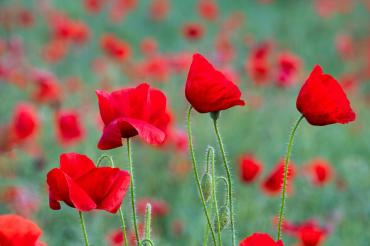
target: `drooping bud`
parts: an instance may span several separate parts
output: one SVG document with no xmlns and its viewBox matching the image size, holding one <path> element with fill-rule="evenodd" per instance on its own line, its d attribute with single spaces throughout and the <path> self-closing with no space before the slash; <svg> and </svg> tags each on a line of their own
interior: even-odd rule
<svg viewBox="0 0 370 246">
<path fill-rule="evenodd" d="M 230 221 L 230 211 L 228 206 L 222 206 L 219 210 L 219 215 L 220 231 L 221 231 L 227 227 L 229 225 Z M 217 217 L 214 222 L 214 226 L 216 231 L 218 231 Z"/>
<path fill-rule="evenodd" d="M 203 176 L 201 182 L 201 186 L 204 198 L 206 202 L 210 199 L 212 192 L 212 177 L 207 171 Z"/>
</svg>

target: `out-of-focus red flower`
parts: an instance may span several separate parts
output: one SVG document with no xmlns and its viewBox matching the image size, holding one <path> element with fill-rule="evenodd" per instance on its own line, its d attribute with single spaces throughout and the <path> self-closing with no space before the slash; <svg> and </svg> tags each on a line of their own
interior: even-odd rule
<svg viewBox="0 0 370 246">
<path fill-rule="evenodd" d="M 102 150 L 116 148 L 122 146 L 122 138 L 129 138 L 138 135 L 148 143 L 156 145 L 161 143 L 165 140 L 167 127 L 169 120 L 169 115 L 166 111 L 166 96 L 159 90 L 151 88 L 148 84 L 143 83 L 134 88 L 127 88 L 108 93 L 104 91 L 97 90 L 96 92 L 98 99 L 101 117 L 105 125 L 103 132 L 98 144 L 98 148 Z"/>
<path fill-rule="evenodd" d="M 188 101 L 199 113 L 204 113 L 215 112 L 233 107 L 238 105 L 242 106 L 246 103 L 240 99 L 241 93 L 238 87 L 232 82 L 225 77 L 222 73 L 217 70 L 200 54 L 194 54 L 191 66 L 189 70 L 185 88 L 185 94 Z"/>
<path fill-rule="evenodd" d="M 283 87 L 287 87 L 292 85 L 296 82 L 297 78 L 297 75 L 299 71 L 301 66 L 301 62 L 298 56 L 297 56 L 290 52 L 284 52 L 278 55 L 278 68 L 277 81 L 277 85 Z"/>
<path fill-rule="evenodd" d="M 147 204 L 150 203 L 152 207 L 152 216 L 155 217 L 161 217 L 166 216 L 169 212 L 169 208 L 166 202 L 162 200 L 158 200 L 147 198 L 143 198 L 145 199 L 139 199 L 137 203 L 137 212 L 142 215 L 145 215 L 146 207 Z"/>
<path fill-rule="evenodd" d="M 39 205 L 39 201 L 36 195 L 25 187 L 21 187 L 11 186 L 9 187 L 8 187 L 2 192 L 1 196 L 1 200 L 9 205 L 9 207 L 17 213 L 25 217 L 28 217 L 34 214 L 38 209 Z"/>
<path fill-rule="evenodd" d="M 153 20 L 160 21 L 166 18 L 168 14 L 170 6 L 169 5 L 169 1 L 167 0 L 152 0 L 149 7 L 150 15 L 150 16 Z"/>
<path fill-rule="evenodd" d="M 341 84 L 344 90 L 349 92 L 351 91 L 355 91 L 359 86 L 359 80 L 357 75 L 353 74 L 345 74 L 341 76 L 340 81 Z"/>
<path fill-rule="evenodd" d="M 100 12 L 102 8 L 104 3 L 107 0 L 84 0 L 84 4 L 85 8 L 88 13 L 95 14 Z"/>
<path fill-rule="evenodd" d="M 156 56 L 152 57 L 148 57 L 141 65 L 142 67 L 142 71 L 145 79 L 152 79 L 153 81 L 160 82 L 165 82 L 168 80 L 169 74 L 169 70 L 166 59 L 164 57 L 160 56 Z"/>
<path fill-rule="evenodd" d="M 47 62 L 52 63 L 56 63 L 60 61 L 66 56 L 69 49 L 69 45 L 66 41 L 58 39 L 53 39 L 47 43 L 43 46 L 42 52 L 42 56 Z"/>
<path fill-rule="evenodd" d="M 173 128 L 169 130 L 168 137 L 169 140 L 173 145 L 177 151 L 184 152 L 186 152 L 188 149 L 188 140 L 186 132 L 181 129 L 179 129 Z"/>
<path fill-rule="evenodd" d="M 39 70 L 35 70 L 32 75 L 32 79 L 34 82 L 35 88 L 32 96 L 35 101 L 42 103 L 54 103 L 59 101 L 61 96 L 60 88 L 57 80 L 54 75 L 46 71 Z"/>
<path fill-rule="evenodd" d="M 130 183 L 130 174 L 126 171 L 117 168 L 105 167 L 96 167 L 94 163 L 87 156 L 75 153 L 65 153 L 60 156 L 60 167 L 52 169 L 47 175 L 47 182 L 49 189 L 49 205 L 52 210 L 59 210 L 61 207 L 60 202 L 63 201 L 69 206 L 75 208 L 80 211 L 90 211 L 94 209 L 100 209 L 112 213 L 117 212 L 124 198 Z"/>
<path fill-rule="evenodd" d="M 177 73 L 186 71 L 189 68 L 192 61 L 192 53 L 182 52 L 181 53 L 177 53 L 172 55 L 167 59 L 170 67 L 171 69 L 172 70 Z"/>
<path fill-rule="evenodd" d="M 57 137 L 59 142 L 66 145 L 75 143 L 82 139 L 84 135 L 84 130 L 82 124 L 81 124 L 79 115 L 75 111 L 69 110 L 59 110 L 56 114 L 55 118 L 56 122 L 56 129 Z"/>
<path fill-rule="evenodd" d="M 158 47 L 156 40 L 152 38 L 146 38 L 142 40 L 140 45 L 140 49 L 143 55 L 147 56 L 151 56 L 156 54 Z"/>
<path fill-rule="evenodd" d="M 119 61 L 123 61 L 128 59 L 131 55 L 131 49 L 129 45 L 125 42 L 119 39 L 119 38 L 112 34 L 104 34 L 101 38 L 101 46 L 105 53 L 111 57 L 115 58 Z"/>
<path fill-rule="evenodd" d="M 88 26 L 84 23 L 79 21 L 76 21 L 72 23 L 72 27 L 71 38 L 75 43 L 80 44 L 84 44 L 90 37 L 90 31 Z"/>
<path fill-rule="evenodd" d="M 350 58 L 353 57 L 354 53 L 354 44 L 352 36 L 351 36 L 348 34 L 340 34 L 336 36 L 335 43 L 336 50 L 340 57 L 345 60 Z"/>
<path fill-rule="evenodd" d="M 269 57 L 271 48 L 271 44 L 267 42 L 264 42 L 259 44 L 251 50 L 251 52 L 247 59 L 246 63 L 245 68 L 251 80 L 257 85 L 264 84 L 270 79 L 271 71 L 271 66 L 269 61 Z"/>
<path fill-rule="evenodd" d="M 211 21 L 213 21 L 217 19 L 219 13 L 218 7 L 215 1 L 213 0 L 199 0 L 198 5 L 198 12 L 200 16 L 206 20 Z"/>
<path fill-rule="evenodd" d="M 234 46 L 231 41 L 228 35 L 223 34 L 225 33 L 220 33 L 216 39 L 215 42 L 215 48 L 217 52 L 218 59 L 223 63 L 230 63 L 234 57 L 235 55 L 235 50 Z"/>
<path fill-rule="evenodd" d="M 37 132 L 39 128 L 39 119 L 35 110 L 30 104 L 22 103 L 21 103 L 16 106 L 12 120 L 11 125 L 11 131 L 15 141 L 17 142 L 22 141 L 22 142 L 30 139 L 34 137 Z"/>
<path fill-rule="evenodd" d="M 248 154 L 248 155 L 241 156 L 239 159 L 239 164 L 240 178 L 242 182 L 246 183 L 250 183 L 254 181 L 258 176 L 262 170 L 262 163 L 258 160 L 252 155 Z"/>
<path fill-rule="evenodd" d="M 262 188 L 265 193 L 269 195 L 278 195 L 281 191 L 283 183 L 284 171 L 284 160 L 281 160 L 263 182 L 262 184 Z M 290 162 L 288 165 L 287 187 L 287 192 L 291 192 L 292 188 L 290 184 L 295 174 L 295 169 L 293 163 Z"/>
<path fill-rule="evenodd" d="M 122 229 L 118 229 L 111 232 L 108 236 L 107 240 L 110 246 L 120 246 L 123 244 L 124 240 L 123 236 Z M 129 246 L 135 246 L 136 244 L 136 236 L 134 231 L 132 230 L 128 230 L 126 233 L 127 238 L 128 240 Z M 138 227 L 139 232 L 139 236 L 142 237 L 144 234 L 144 226 L 143 224 L 139 224 Z"/>
<path fill-rule="evenodd" d="M 31 246 L 46 245 L 38 240 L 42 233 L 42 230 L 33 222 L 20 216 L 12 214 L 8 214 L 4 215 L 0 215 L 0 245 L 9 246 Z"/>
<path fill-rule="evenodd" d="M 201 24 L 195 23 L 187 23 L 183 26 L 182 31 L 183 35 L 186 39 L 191 40 L 198 40 L 202 38 L 204 34 L 204 29 Z"/>
<path fill-rule="evenodd" d="M 23 27 L 31 27 L 34 23 L 34 18 L 33 14 L 30 10 L 23 8 L 21 9 L 20 9 L 18 13 L 17 20 L 18 24 L 22 26 Z"/>
<path fill-rule="evenodd" d="M 312 183 L 319 186 L 324 185 L 330 181 L 332 179 L 333 175 L 333 171 L 332 167 L 329 162 L 323 159 L 319 158 L 318 158 L 311 161 L 305 166 L 304 170 L 307 175 L 311 178 Z"/>
<path fill-rule="evenodd" d="M 172 220 L 171 227 L 172 231 L 175 236 L 181 236 L 183 234 L 184 230 L 184 225 L 182 221 L 183 220 L 177 219 L 173 221 Z"/>
<path fill-rule="evenodd" d="M 329 74 L 324 74 L 320 66 L 316 65 L 308 78 L 302 87 L 297 98 L 296 104 L 297 108 L 307 120 L 310 124 L 320 126 L 338 123 L 345 124 L 355 120 L 356 118 L 356 114 L 352 109 L 345 93 L 338 82 Z"/>
<path fill-rule="evenodd" d="M 273 241 L 275 240 L 269 235 L 264 233 L 255 233 L 250 236 L 249 236 L 242 240 L 239 244 L 239 246 L 284 246 L 283 242 L 281 240 L 277 241 Z"/>
<path fill-rule="evenodd" d="M 323 227 L 322 227 L 314 220 L 309 220 L 299 224 L 294 224 L 288 221 L 284 221 L 282 229 L 286 232 L 295 237 L 299 240 L 302 246 L 317 246 L 321 245 L 328 233 L 328 232 L 327 228 Z"/>
</svg>

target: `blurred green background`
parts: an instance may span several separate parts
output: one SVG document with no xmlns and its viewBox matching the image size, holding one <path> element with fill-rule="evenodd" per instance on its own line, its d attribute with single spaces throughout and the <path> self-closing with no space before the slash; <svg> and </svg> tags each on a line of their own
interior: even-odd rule
<svg viewBox="0 0 370 246">
<path fill-rule="evenodd" d="M 221 113 L 220 128 L 229 158 L 235 183 L 236 223 L 239 240 L 256 231 L 266 232 L 275 235 L 276 231 L 272 221 L 279 209 L 280 197 L 268 197 L 260 190 L 260 182 L 284 155 L 289 132 L 293 123 L 300 116 L 295 107 L 295 101 L 298 90 L 314 64 L 320 64 L 326 72 L 336 77 L 359 66 L 361 60 L 342 61 L 335 49 L 335 37 L 340 33 L 349 33 L 358 41 L 370 35 L 370 13 L 362 4 L 355 2 L 352 10 L 347 13 L 337 13 L 327 18 L 319 17 L 315 12 L 313 2 L 306 0 L 277 0 L 265 5 L 253 0 L 216 0 L 219 10 L 218 22 L 208 22 L 201 19 L 196 10 L 197 0 L 169 1 L 169 13 L 163 21 L 153 21 L 149 16 L 150 1 L 137 1 L 137 7 L 116 24 L 109 21 L 109 12 L 104 10 L 94 15 L 87 14 L 82 1 L 46 1 L 54 8 L 64 12 L 72 19 L 78 19 L 88 24 L 91 32 L 91 39 L 82 47 L 73 47 L 64 59 L 54 64 L 47 63 L 40 54 L 43 46 L 50 38 L 47 24 L 39 12 L 40 4 L 45 1 L 13 1 L 1 0 L 0 8 L 20 5 L 32 11 L 35 16 L 35 24 L 30 28 L 0 28 L 0 40 L 18 36 L 23 42 L 27 64 L 53 72 L 60 81 L 71 76 L 76 76 L 83 82 L 80 89 L 63 96 L 62 107 L 80 109 L 86 136 L 79 144 L 67 147 L 58 144 L 54 135 L 53 110 L 46 106 L 39 106 L 38 111 L 42 121 L 42 128 L 35 144 L 40 147 L 46 165 L 40 169 L 35 163 L 35 158 L 20 148 L 14 150 L 11 159 L 6 153 L 0 156 L 0 188 L 14 185 L 29 188 L 40 201 L 38 210 L 31 216 L 44 231 L 42 238 L 49 245 L 83 245 L 77 211 L 64 205 L 60 211 L 54 211 L 48 208 L 48 195 L 45 181 L 46 173 L 52 168 L 58 166 L 60 152 L 74 152 L 85 154 L 95 160 L 104 152 L 95 148 L 101 132 L 96 126 L 98 107 L 94 91 L 101 87 L 101 79 L 91 69 L 91 60 L 103 54 L 99 44 L 99 37 L 106 32 L 114 33 L 132 46 L 132 60 L 140 60 L 139 42 L 147 36 L 156 39 L 160 53 L 166 55 L 184 51 L 192 53 L 197 51 L 211 58 L 214 51 L 214 40 L 219 31 L 220 23 L 236 12 L 242 13 L 244 19 L 231 38 L 236 54 L 230 65 L 240 74 L 240 88 L 247 103 L 247 107 L 236 107 Z M 356 122 L 346 125 L 315 127 L 304 121 L 298 130 L 291 159 L 298 166 L 318 156 L 325 158 L 332 163 L 336 174 L 344 184 L 344 188 L 339 190 L 335 181 L 323 187 L 315 187 L 301 175 L 293 181 L 294 192 L 289 196 L 287 204 L 287 218 L 292 221 L 300 221 L 315 218 L 324 223 L 329 216 L 340 216 L 339 221 L 322 245 L 345 245 L 368 246 L 370 241 L 368 229 L 370 225 L 370 133 L 369 124 L 370 114 L 368 97 L 370 92 L 369 80 L 360 80 L 359 90 L 348 93 L 353 108 L 357 114 Z M 138 197 L 150 197 L 166 201 L 170 209 L 169 214 L 162 218 L 154 218 L 155 245 L 201 245 L 206 225 L 191 170 L 181 177 L 172 171 L 176 165 L 190 165 L 189 155 L 168 149 L 159 149 L 134 140 L 133 153 Z M 244 44 L 246 35 L 253 37 L 254 41 L 273 40 L 281 50 L 288 49 L 300 57 L 303 63 L 298 85 L 282 89 L 275 86 L 255 86 L 245 73 L 244 64 L 251 48 Z M 185 116 L 188 105 L 183 92 L 186 73 L 170 74 L 168 81 L 161 83 L 148 82 L 166 92 L 171 110 L 174 114 L 176 126 L 185 130 Z M 206 114 L 193 113 L 192 123 L 197 157 L 203 173 L 206 146 L 211 145 L 217 149 L 216 166 L 222 174 L 222 160 L 217 147 L 210 117 Z M 119 217 L 101 211 L 85 214 L 91 245 L 107 245 L 107 235 L 113 230 L 119 228 Z M 29 100 L 29 92 L 0 79 L 0 124 L 6 124 L 10 119 L 16 102 Z M 238 157 L 247 152 L 252 153 L 264 163 L 263 172 L 258 181 L 250 185 L 240 183 L 237 162 Z M 109 63 L 107 75 L 113 88 L 131 85 L 141 81 L 132 81 L 113 63 Z M 198 22 L 203 24 L 205 32 L 201 40 L 193 42 L 185 39 L 181 33 L 182 25 L 188 22 Z M 112 154 L 117 166 L 128 170 L 125 147 L 105 152 Z M 183 224 L 183 233 L 176 236 L 171 228 L 177 219 Z M 126 218 L 130 218 L 129 193 L 123 204 Z M 11 213 L 12 208 L 0 202 L 0 213 Z M 294 245 L 297 240 L 284 235 L 286 246 Z M 263 101 L 261 106 L 253 108 L 253 101 L 256 97 Z M 223 239 L 228 243 L 229 229 L 223 232 Z M 7 177 L 6 172 L 15 172 L 16 176 Z M 219 197 L 223 197 L 221 187 Z"/>
</svg>

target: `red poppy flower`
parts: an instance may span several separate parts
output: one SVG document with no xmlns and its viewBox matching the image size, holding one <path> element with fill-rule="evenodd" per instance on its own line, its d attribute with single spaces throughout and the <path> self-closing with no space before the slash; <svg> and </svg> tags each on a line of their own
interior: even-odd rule
<svg viewBox="0 0 370 246">
<path fill-rule="evenodd" d="M 311 219 L 299 224 L 295 224 L 288 221 L 284 221 L 282 229 L 283 229 L 283 231 L 288 233 L 292 236 L 298 238 L 301 243 L 300 245 L 305 246 L 319 246 L 323 242 L 325 238 L 328 233 L 328 229 L 319 225 L 317 221 Z"/>
<path fill-rule="evenodd" d="M 50 63 L 56 63 L 62 60 L 67 54 L 69 47 L 68 42 L 67 42 L 63 40 L 56 39 L 52 39 L 52 40 L 45 44 L 42 50 L 42 55 L 45 60 Z"/>
<path fill-rule="evenodd" d="M 302 225 L 299 226 L 298 233 L 298 237 L 302 244 L 302 246 L 319 246 L 324 239 L 327 233 L 327 230 L 318 226 L 316 223 L 306 223 Z"/>
<path fill-rule="evenodd" d="M 167 0 L 152 0 L 151 3 L 149 7 L 150 13 L 150 15 L 153 20 L 160 21 L 164 19 L 165 19 L 168 14 L 169 10 L 169 1 Z"/>
<path fill-rule="evenodd" d="M 282 188 L 283 183 L 284 171 L 284 160 L 281 160 L 276 166 L 275 168 L 263 182 L 262 185 L 263 191 L 264 191 L 268 194 L 272 195 L 276 195 L 279 194 Z M 291 189 L 290 182 L 294 176 L 295 172 L 294 168 L 293 163 L 289 163 L 288 166 L 288 180 L 287 178 L 288 183 L 287 187 L 288 193 Z"/>
<path fill-rule="evenodd" d="M 217 19 L 218 15 L 218 7 L 215 1 L 211 0 L 200 0 L 198 4 L 198 11 L 200 16 L 206 20 L 211 21 Z"/>
<path fill-rule="evenodd" d="M 120 61 L 121 61 L 125 60 L 129 58 L 131 54 L 131 49 L 129 45 L 125 42 L 119 39 L 119 38 L 112 34 L 104 34 L 101 39 L 101 46 L 104 51 L 110 56 Z"/>
<path fill-rule="evenodd" d="M 251 53 L 248 58 L 245 67 L 247 72 L 252 81 L 257 85 L 264 84 L 269 80 L 271 72 L 271 66 L 269 60 L 269 56 L 271 52 L 271 43 L 267 42 L 264 42 L 257 45 L 257 46 L 252 49 Z"/>
<path fill-rule="evenodd" d="M 250 236 L 242 240 L 239 244 L 239 246 L 284 246 L 283 242 L 280 240 L 276 242 L 274 241 L 270 235 L 263 233 L 255 233 Z"/>
<path fill-rule="evenodd" d="M 31 138 L 37 133 L 39 126 L 39 120 L 37 114 L 35 110 L 31 105 L 23 103 L 17 105 L 15 112 L 13 116 L 11 127 L 12 136 L 13 136 L 15 141 L 24 141 Z"/>
<path fill-rule="evenodd" d="M 56 113 L 56 120 L 57 136 L 59 141 L 64 144 L 68 144 L 73 143 L 79 140 L 83 137 L 84 133 L 82 126 L 80 122 L 79 116 L 76 112 L 72 111 L 65 110 L 61 110 Z"/>
<path fill-rule="evenodd" d="M 189 40 L 198 40 L 203 37 L 204 31 L 203 27 L 200 24 L 196 23 L 188 23 L 184 25 L 182 31 L 185 38 Z"/>
<path fill-rule="evenodd" d="M 95 14 L 101 11 L 102 8 L 105 1 L 106 0 L 84 0 L 84 4 L 86 11 L 90 13 Z"/>
<path fill-rule="evenodd" d="M 320 126 L 338 123 L 344 124 L 356 120 L 356 115 L 351 108 L 350 103 L 345 93 L 338 82 L 329 74 L 324 74 L 320 66 L 316 65 L 308 78 L 302 87 L 299 93 L 296 104 L 298 110 L 300 111 L 310 124 Z"/>
<path fill-rule="evenodd" d="M 331 180 L 333 173 L 332 167 L 331 167 L 330 163 L 325 160 L 321 159 L 314 159 L 307 164 L 304 170 L 311 177 L 312 183 L 319 186 L 327 183 Z"/>
<path fill-rule="evenodd" d="M 239 161 L 240 177 L 242 182 L 249 183 L 253 182 L 257 177 L 261 171 L 262 169 L 262 163 L 253 156 L 251 155 L 245 155 L 240 158 Z"/>
<path fill-rule="evenodd" d="M 78 21 L 74 21 L 72 24 L 72 29 L 71 38 L 74 42 L 78 44 L 82 44 L 86 42 L 90 37 L 90 31 L 88 27 L 85 23 Z"/>
<path fill-rule="evenodd" d="M 104 167 L 97 167 L 87 156 L 75 153 L 65 153 L 60 156 L 60 168 L 55 168 L 48 172 L 47 177 L 47 181 L 49 189 L 49 205 L 51 209 L 58 210 L 61 208 L 60 201 L 64 202 L 69 206 L 73 207 L 81 211 L 89 211 L 95 209 L 99 209 L 107 211 L 111 213 L 116 213 L 120 206 L 124 198 L 130 182 L 130 177 L 129 173 L 118 168 Z"/>
<path fill-rule="evenodd" d="M 33 93 L 33 97 L 37 102 L 44 103 L 57 102 L 60 98 L 60 88 L 57 80 L 54 75 L 46 71 L 40 70 L 35 70 L 32 75 L 34 83 L 35 83 L 35 88 Z"/>
<path fill-rule="evenodd" d="M 156 54 L 156 53 L 158 49 L 158 45 L 155 39 L 151 38 L 146 38 L 142 40 L 140 46 L 141 53 L 146 56 L 150 56 Z"/>
<path fill-rule="evenodd" d="M 41 242 L 37 242 L 42 233 L 41 229 L 33 222 L 20 216 L 11 214 L 5 215 L 0 215 L 0 245 L 7 246 L 32 246 L 41 245 Z"/>
<path fill-rule="evenodd" d="M 354 54 L 354 42 L 352 36 L 351 36 L 348 34 L 339 34 L 341 35 L 337 35 L 335 39 L 335 44 L 337 52 L 341 57 L 343 60 L 350 59 Z"/>
<path fill-rule="evenodd" d="M 169 115 L 166 111 L 166 96 L 159 90 L 150 88 L 149 84 L 143 83 L 134 88 L 127 88 L 108 93 L 104 91 L 97 90 L 96 92 L 98 99 L 101 117 L 105 126 L 101 137 L 98 144 L 98 148 L 102 150 L 116 148 L 122 146 L 122 138 L 129 138 L 138 135 L 149 144 L 160 144 L 165 140 L 166 134 L 166 130 L 169 120 Z"/>
<path fill-rule="evenodd" d="M 108 236 L 107 240 L 109 245 L 112 246 L 120 246 L 123 244 L 124 240 L 123 236 L 122 229 L 118 229 L 111 232 Z M 128 230 L 126 233 L 127 238 L 128 240 L 129 246 L 135 246 L 137 242 L 136 241 L 136 236 L 134 231 L 132 230 Z M 139 224 L 138 227 L 139 233 L 139 237 L 142 237 L 144 234 L 144 226 L 143 224 Z"/>
<path fill-rule="evenodd" d="M 283 87 L 287 87 L 293 85 L 297 78 L 297 75 L 299 71 L 301 64 L 299 57 L 289 52 L 283 52 L 285 53 L 281 53 L 278 57 L 278 70 L 277 81 L 277 85 Z"/>
<path fill-rule="evenodd" d="M 148 198 L 146 198 L 138 200 L 137 205 L 137 210 L 139 214 L 144 215 L 145 215 L 146 209 L 147 204 L 150 203 L 152 207 L 152 216 L 155 217 L 157 216 L 162 217 L 168 214 L 169 212 L 169 208 L 166 202 L 162 200 L 156 200 Z"/>
<path fill-rule="evenodd" d="M 227 109 L 237 105 L 245 105 L 244 101 L 240 99 L 241 93 L 238 87 L 224 76 L 221 72 L 217 70 L 200 54 L 195 54 L 189 71 L 186 83 L 185 92 L 186 97 L 190 104 L 200 113 L 216 112 L 218 111 Z"/>
</svg>

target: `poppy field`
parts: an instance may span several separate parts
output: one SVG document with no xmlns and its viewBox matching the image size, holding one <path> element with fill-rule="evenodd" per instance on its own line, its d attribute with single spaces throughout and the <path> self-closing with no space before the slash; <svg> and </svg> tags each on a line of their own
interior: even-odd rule
<svg viewBox="0 0 370 246">
<path fill-rule="evenodd" d="M 222 246 L 368 246 L 370 241 L 370 77 L 370 0 L 189 0 L 185 1 L 165 0 L 0 0 L 0 246 L 119 246 Z"/>
</svg>

